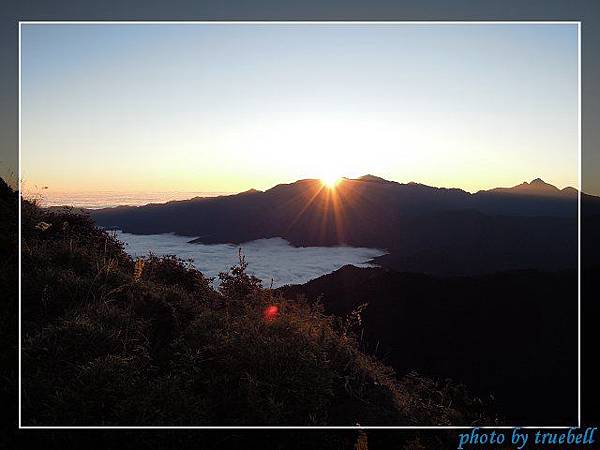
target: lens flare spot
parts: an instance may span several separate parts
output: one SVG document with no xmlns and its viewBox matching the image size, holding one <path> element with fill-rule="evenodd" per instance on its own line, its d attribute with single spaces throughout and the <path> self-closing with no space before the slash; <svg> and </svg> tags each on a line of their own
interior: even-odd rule
<svg viewBox="0 0 600 450">
<path fill-rule="evenodd" d="M 269 322 L 274 320 L 278 315 L 279 314 L 279 310 L 278 306 L 274 305 L 269 305 L 271 306 L 266 307 L 263 312 L 264 319 Z"/>
</svg>

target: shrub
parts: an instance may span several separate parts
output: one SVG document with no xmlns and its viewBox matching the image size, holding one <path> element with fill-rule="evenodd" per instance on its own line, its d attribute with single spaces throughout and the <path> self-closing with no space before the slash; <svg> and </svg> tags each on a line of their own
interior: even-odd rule
<svg viewBox="0 0 600 450">
<path fill-rule="evenodd" d="M 458 417 L 477 421 L 467 403 L 459 403 L 465 409 L 458 412 L 448 399 L 455 394 L 449 387 L 438 397 L 439 386 L 416 376 L 398 381 L 393 371 L 371 356 L 361 353 L 352 330 L 360 326 L 360 312 L 344 321 L 324 314 L 321 305 L 303 300 L 291 301 L 261 286 L 260 280 L 246 273 L 246 262 L 241 252 L 239 265 L 219 275 L 220 283 L 218 290 L 190 264 L 175 257 L 149 255 L 135 262 L 123 251 L 123 245 L 111 234 L 94 226 L 89 218 L 77 212 L 43 210 L 25 200 L 23 207 L 23 423 L 29 425 L 262 425 L 445 424 Z"/>
</svg>

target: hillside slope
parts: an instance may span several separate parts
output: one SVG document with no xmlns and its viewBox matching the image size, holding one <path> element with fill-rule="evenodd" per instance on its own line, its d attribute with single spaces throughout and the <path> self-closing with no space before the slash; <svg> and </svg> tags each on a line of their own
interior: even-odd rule
<svg viewBox="0 0 600 450">
<path fill-rule="evenodd" d="M 573 271 L 548 273 L 532 271 L 505 273 L 475 277 L 438 278 L 421 274 L 401 273 L 378 268 L 345 267 L 302 285 L 279 288 L 286 297 L 302 296 L 309 299 L 320 298 L 327 312 L 342 315 L 365 303 L 369 304 L 363 312 L 364 340 L 369 348 L 401 374 L 413 370 L 435 377 L 449 377 L 464 383 L 482 396 L 492 394 L 496 398 L 499 409 L 512 424 L 542 423 L 547 424 L 575 423 L 577 418 L 577 272 Z"/>
<path fill-rule="evenodd" d="M 245 274 L 245 262 L 220 276 L 221 286 L 215 291 L 204 276 L 189 265 L 172 257 L 149 257 L 133 262 L 110 234 L 95 227 L 86 216 L 46 211 L 26 202 L 23 206 L 22 327 L 23 423 L 27 425 L 260 425 L 442 424 L 494 422 L 459 386 L 440 385 L 411 373 L 397 380 L 392 371 L 374 358 L 362 352 L 353 332 L 355 322 L 326 315 L 317 304 L 293 301 L 260 286 L 259 280 Z"/>
</svg>

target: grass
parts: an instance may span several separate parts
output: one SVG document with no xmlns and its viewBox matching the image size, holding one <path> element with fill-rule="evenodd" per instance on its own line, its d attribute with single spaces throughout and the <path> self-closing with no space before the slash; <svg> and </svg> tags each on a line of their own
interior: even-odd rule
<svg viewBox="0 0 600 450">
<path fill-rule="evenodd" d="M 349 324 L 361 324 L 356 317 L 339 318 L 326 315 L 318 303 L 284 298 L 247 273 L 245 260 L 220 276 L 218 289 L 190 264 L 173 256 L 161 257 L 150 255 L 135 261 L 124 252 L 122 243 L 81 214 L 39 208 L 34 202 L 22 201 L 22 419 L 24 425 L 390 425 L 474 423 L 486 417 L 481 407 L 459 386 L 440 383 L 412 374 L 398 378 L 391 369 L 370 355 L 363 353 Z"/>
</svg>

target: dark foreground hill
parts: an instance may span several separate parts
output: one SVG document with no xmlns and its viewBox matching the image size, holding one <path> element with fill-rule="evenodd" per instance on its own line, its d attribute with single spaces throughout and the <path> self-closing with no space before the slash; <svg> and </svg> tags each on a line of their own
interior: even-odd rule
<svg viewBox="0 0 600 450">
<path fill-rule="evenodd" d="M 440 274 L 473 274 L 515 269 L 536 268 L 552 270 L 577 266 L 577 192 L 570 188 L 560 190 L 540 180 L 524 183 L 513 188 L 484 191 L 473 194 L 457 189 L 436 188 L 414 183 L 402 184 L 371 176 L 355 179 L 343 179 L 335 189 L 329 189 L 318 180 L 304 180 L 276 186 L 264 192 L 253 190 L 241 194 L 211 198 L 202 198 L 136 207 L 109 208 L 90 212 L 96 223 L 105 227 L 116 227 L 126 232 L 145 234 L 172 232 L 195 238 L 195 242 L 210 243 L 239 243 L 261 238 L 282 237 L 297 246 L 329 246 L 343 244 L 387 249 L 391 254 L 379 259 L 377 263 L 403 271 L 418 271 Z M 599 203 L 596 197 L 586 196 L 586 200 L 597 210 Z"/>
<path fill-rule="evenodd" d="M 279 288 L 286 297 L 300 295 L 309 299 L 320 298 L 327 312 L 339 315 L 347 314 L 361 304 L 369 303 L 362 315 L 364 329 L 363 340 L 368 348 L 401 373 L 415 370 L 433 377 L 449 377 L 464 383 L 483 397 L 491 393 L 496 399 L 499 408 L 511 424 L 576 424 L 578 391 L 577 352 L 578 321 L 577 314 L 577 272 L 571 271 L 550 273 L 527 271 L 475 277 L 437 278 L 421 274 L 400 273 L 378 268 L 360 268 L 345 266 L 337 271 L 301 285 Z"/>
<path fill-rule="evenodd" d="M 22 275 L 22 419 L 24 425 L 231 425 L 478 424 L 494 422 L 478 402 L 468 396 L 462 387 L 452 384 L 440 384 L 412 373 L 397 379 L 391 370 L 373 357 L 363 353 L 354 332 L 355 320 L 324 315 L 321 306 L 308 302 L 290 301 L 274 291 L 261 288 L 259 280 L 245 274 L 245 262 L 220 276 L 220 288 L 216 291 L 201 273 L 176 258 L 151 256 L 134 262 L 110 234 L 95 227 L 86 216 L 43 210 L 25 201 L 23 206 Z"/>
<path fill-rule="evenodd" d="M 252 436 L 253 444 L 278 448 L 355 448 L 356 431 L 322 431 L 304 432 L 255 431 L 251 433 L 234 430 L 222 431 L 179 430 L 173 433 L 146 431 L 142 433 L 111 431 L 95 433 L 39 430 L 35 432 L 25 431 L 19 433 L 30 444 L 50 448 L 122 448 L 198 448 L 199 443 L 208 448 L 238 448 L 249 445 L 248 439 Z M 3 296 L 0 333 L 6 345 L 2 354 L 2 396 L 9 410 L 16 411 L 17 377 L 16 367 L 17 353 L 15 337 L 17 333 L 17 195 L 0 181 L 0 240 L 3 269 L 0 273 L 0 285 Z M 88 292 L 94 299 L 106 284 L 102 279 L 95 281 L 95 272 L 91 267 L 105 264 L 99 255 L 105 256 L 104 245 L 91 245 L 92 252 L 83 257 L 86 246 L 98 240 L 89 236 L 92 226 L 86 222 L 81 230 L 72 233 L 68 240 L 57 235 L 40 233 L 36 240 L 53 253 L 57 248 L 75 245 L 72 257 L 65 258 L 62 264 L 56 265 L 57 260 L 39 252 L 34 261 L 38 271 L 48 271 L 58 276 L 44 285 L 62 287 L 67 308 L 76 312 L 103 308 L 99 302 L 80 303 Z M 103 414 L 114 406 L 114 397 L 108 396 L 106 404 L 102 391 L 93 391 L 103 386 L 111 393 L 111 388 L 120 395 L 129 383 L 126 379 L 93 379 L 89 391 L 76 379 L 66 379 L 66 385 L 51 386 L 42 384 L 50 360 L 48 355 L 38 361 L 29 359 L 33 371 L 27 382 L 37 383 L 45 396 L 51 395 L 53 390 L 57 397 L 63 392 L 82 394 L 73 405 L 75 415 L 100 405 L 103 411 L 93 414 Z M 439 449 L 444 448 L 456 448 L 456 436 L 443 431 L 422 433 L 416 437 L 417 432 L 368 431 L 369 448 Z M 66 326 L 63 333 L 56 333 L 49 349 L 56 343 L 57 360 L 51 363 L 59 370 L 60 378 L 71 377 L 86 366 L 72 361 L 82 359 L 79 352 L 85 355 L 88 340 L 87 333 L 70 333 Z M 597 340 L 598 328 L 595 324 L 599 303 L 594 301 L 599 277 L 597 271 L 583 272 L 584 310 L 583 316 L 584 330 L 583 343 L 591 343 L 589 351 Z M 583 399 L 584 416 L 591 423 L 597 422 L 597 385 L 597 370 L 594 357 L 583 359 L 585 395 Z M 41 329 L 54 328 L 67 315 L 52 313 L 52 303 L 47 301 L 58 297 L 45 294 L 32 301 L 39 311 L 44 304 L 51 306 L 50 313 L 32 320 L 24 316 L 24 338 L 30 341 Z M 584 253 L 590 262 L 598 261 L 598 219 L 585 222 L 584 236 L 594 236 L 593 240 L 585 239 Z M 107 308 L 127 317 L 131 326 L 147 320 L 157 323 L 159 314 L 141 320 L 132 308 L 123 308 L 123 304 L 108 303 Z M 133 381 L 139 388 L 139 399 L 148 393 L 152 402 L 158 403 L 159 407 L 153 407 L 149 414 L 157 414 L 169 398 L 157 397 L 138 378 Z M 434 411 L 438 406 L 443 392 L 439 385 L 420 390 Z M 52 404 L 34 405 L 33 412 L 55 421 L 60 417 L 53 412 L 57 405 Z M 7 425 L 1 441 L 8 442 L 8 448 L 20 448 L 24 440 L 11 444 L 10 437 L 15 432 L 16 420 L 14 415 L 12 423 Z M 118 267 L 124 279 L 132 280 L 133 262 L 129 260 L 124 267 Z M 75 272 L 81 279 L 81 287 L 74 291 L 65 284 Z M 108 333 L 124 331 L 116 324 L 107 326 L 105 321 L 100 321 L 97 326 Z M 405 354 L 409 357 L 417 352 L 420 339 L 410 339 L 414 350 Z M 562 386 L 548 391 L 548 399 L 561 392 Z M 146 270 L 146 286 L 140 293 L 141 298 L 151 285 Z M 461 414 L 473 418 L 472 405 Z M 508 326 L 501 332 L 510 337 L 512 329 Z M 99 240 L 106 243 L 106 234 L 99 233 Z M 181 279 L 181 270 L 176 270 L 177 276 L 170 279 Z M 363 313 L 363 319 L 372 307 L 372 302 Z M 185 391 L 193 398 L 199 391 Z M 135 299 L 135 290 L 133 286 L 128 293 Z M 90 341 L 92 345 L 105 340 L 101 338 Z M 168 260 L 166 273 L 173 273 Z M 71 351 L 74 355 L 66 358 L 62 355 Z M 148 380 L 152 382 L 154 374 L 150 371 Z M 106 348 L 102 345 L 100 351 L 106 355 Z M 88 354 L 87 359 L 96 358 L 95 354 Z M 148 341 L 142 346 L 147 353 Z M 164 282 L 155 280 L 158 286 L 162 286 Z M 40 287 L 32 286 L 39 294 Z M 156 295 L 164 295 L 161 288 Z M 382 356 L 382 350 L 378 349 L 377 355 Z M 80 267 L 79 261 L 88 262 Z M 78 416 L 79 423 L 86 420 Z M 32 420 L 32 414 L 25 419 Z M 128 396 L 127 401 L 135 400 Z"/>
</svg>

